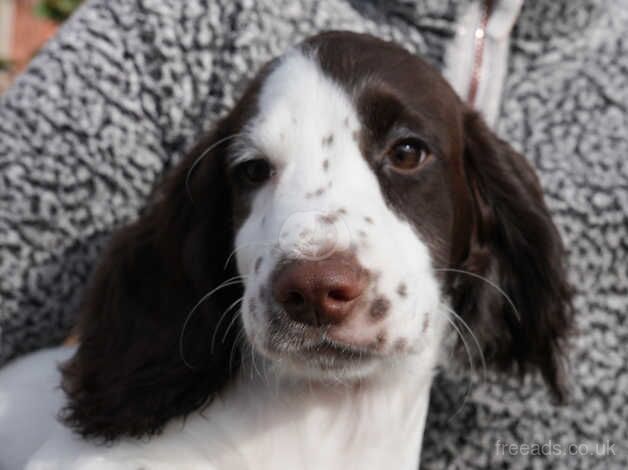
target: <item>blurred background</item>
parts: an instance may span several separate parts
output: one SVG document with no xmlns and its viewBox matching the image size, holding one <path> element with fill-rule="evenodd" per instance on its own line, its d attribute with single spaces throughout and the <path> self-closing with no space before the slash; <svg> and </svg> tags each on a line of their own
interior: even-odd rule
<svg viewBox="0 0 628 470">
<path fill-rule="evenodd" d="M 25 68 L 30 60 L 47 40 L 54 34 L 62 22 L 78 7 L 82 0 L 0 0 L 0 93 L 7 89 L 17 74 Z"/>
</svg>

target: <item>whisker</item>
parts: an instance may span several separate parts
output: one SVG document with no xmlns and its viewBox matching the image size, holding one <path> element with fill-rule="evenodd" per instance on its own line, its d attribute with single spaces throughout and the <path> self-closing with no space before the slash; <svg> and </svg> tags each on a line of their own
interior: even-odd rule
<svg viewBox="0 0 628 470">
<path fill-rule="evenodd" d="M 224 343 L 228 335 L 228 333 L 231 328 L 235 323 L 235 322 L 240 316 L 241 311 L 238 311 L 233 317 L 229 324 L 228 325 L 223 335 L 221 342 Z M 238 300 L 241 302 L 244 299 L 242 298 Z"/>
<path fill-rule="evenodd" d="M 245 276 L 235 276 L 229 279 L 228 279 L 204 295 L 194 306 L 187 315 L 182 327 L 179 340 L 179 355 L 186 366 L 191 369 L 195 368 L 185 359 L 183 340 L 184 342 L 184 333 L 191 318 L 195 312 L 200 306 L 204 302 L 220 289 L 241 283 Z"/>
<path fill-rule="evenodd" d="M 234 307 L 243 301 L 243 297 L 240 297 L 229 306 L 221 315 L 214 329 L 210 345 L 210 354 L 213 354 L 215 343 L 216 335 L 223 320 L 229 312 Z M 224 343 L 224 337 L 222 341 Z"/>
<path fill-rule="evenodd" d="M 232 345 L 229 357 L 229 365 L 228 367 L 231 372 L 233 365 L 233 358 L 236 347 L 237 346 L 241 346 L 246 343 L 244 343 L 245 334 L 243 329 L 241 330 L 240 330 L 236 336 Z M 240 342 L 243 342 L 242 345 L 239 345 Z M 238 319 L 238 316 L 234 317 Z"/>
<path fill-rule="evenodd" d="M 449 268 L 436 268 L 435 271 L 452 272 L 460 274 L 465 274 L 472 277 L 476 278 L 485 282 L 491 286 L 495 289 L 507 300 L 509 304 L 512 308 L 515 315 L 518 321 L 521 322 L 521 316 L 513 301 L 511 299 L 498 285 L 482 276 L 471 272 L 459 269 Z"/>
<path fill-rule="evenodd" d="M 455 330 L 463 343 L 469 362 L 471 373 L 474 374 L 475 370 L 472 358 L 468 344 L 457 325 L 455 323 L 449 316 L 448 311 L 444 311 L 446 318 Z M 471 388 L 471 384 L 469 379 L 462 402 L 456 411 L 452 414 L 448 420 L 448 422 L 452 420 L 464 407 L 470 394 Z"/>
<path fill-rule="evenodd" d="M 479 353 L 480 358 L 483 372 L 482 376 L 482 380 L 485 381 L 487 374 L 487 367 L 485 357 L 479 341 L 476 336 L 471 329 L 466 321 L 458 314 L 452 309 L 450 309 L 446 304 L 441 303 L 441 307 L 442 307 L 455 317 L 466 329 L 471 336 Z"/>
<path fill-rule="evenodd" d="M 194 203 L 194 201 L 189 185 L 189 181 L 193 172 L 206 155 L 217 147 L 225 142 L 235 138 L 244 135 L 241 133 L 237 133 L 225 137 L 215 142 L 202 152 L 200 156 L 196 158 L 190 167 L 186 175 L 185 181 L 185 185 L 186 191 L 190 200 Z"/>
</svg>

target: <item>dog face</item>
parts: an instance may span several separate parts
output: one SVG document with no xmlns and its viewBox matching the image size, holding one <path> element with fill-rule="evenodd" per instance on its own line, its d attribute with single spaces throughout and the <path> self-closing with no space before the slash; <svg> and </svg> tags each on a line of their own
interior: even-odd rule
<svg viewBox="0 0 628 470">
<path fill-rule="evenodd" d="M 448 322 L 463 321 L 489 364 L 501 371 L 539 370 L 558 396 L 562 390 L 561 367 L 563 345 L 572 321 L 569 289 L 565 279 L 561 241 L 544 204 L 538 180 L 525 159 L 497 137 L 457 97 L 436 70 L 398 46 L 364 35 L 333 31 L 309 39 L 262 69 L 232 111 L 167 175 L 139 220 L 115 234 L 93 277 L 83 304 L 80 348 L 64 369 L 64 387 L 69 397 L 65 420 L 84 435 L 114 439 L 121 435 L 140 436 L 158 432 L 167 421 L 197 409 L 222 390 L 237 370 L 243 349 L 249 346 L 283 371 L 310 380 L 354 380 L 376 375 L 393 361 L 436 351 Z"/>
<path fill-rule="evenodd" d="M 236 228 L 235 249 L 239 273 L 245 276 L 241 316 L 248 340 L 257 349 L 293 371 L 323 378 L 331 374 L 336 378 L 360 377 L 394 358 L 434 346 L 446 319 L 440 308 L 442 292 L 434 267 L 436 262 L 446 266 L 452 220 L 452 208 L 447 171 L 450 146 L 443 148 L 440 143 L 460 141 L 459 126 L 445 127 L 437 137 L 428 126 L 438 100 L 417 103 L 400 82 L 408 75 L 420 76 L 419 61 L 406 54 L 381 54 L 398 68 L 391 77 L 381 73 L 389 64 L 357 63 L 332 73 L 346 57 L 314 44 L 306 44 L 278 60 L 266 76 L 255 99 L 257 112 L 246 120 L 241 135 L 232 142 L 227 159 L 235 199 L 243 215 Z M 449 101 L 449 110 L 459 105 L 454 94 L 434 78 L 442 92 L 440 99 Z M 365 76 L 367 80 L 351 83 L 354 76 Z M 461 116 L 451 114 L 454 124 Z"/>
</svg>

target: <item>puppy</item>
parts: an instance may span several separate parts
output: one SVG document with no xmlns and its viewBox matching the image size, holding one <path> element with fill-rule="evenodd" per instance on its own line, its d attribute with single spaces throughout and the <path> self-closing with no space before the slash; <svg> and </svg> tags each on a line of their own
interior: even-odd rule
<svg viewBox="0 0 628 470">
<path fill-rule="evenodd" d="M 80 346 L 62 369 L 66 400 L 60 425 L 33 440 L 46 441 L 28 462 L 28 469 L 393 469 L 417 469 L 432 375 L 450 336 L 456 332 L 471 339 L 463 343 L 491 367 L 520 374 L 539 371 L 558 398 L 564 395 L 562 358 L 573 318 L 561 241 L 543 200 L 539 182 L 526 160 L 498 137 L 460 100 L 437 71 L 397 45 L 369 36 L 346 32 L 328 32 L 314 36 L 263 67 L 232 111 L 168 174 L 137 221 L 115 233 L 86 291 L 80 325 Z M 13 364 L 12 373 L 29 375 L 28 360 L 52 371 L 58 350 Z M 50 389 L 50 377 L 39 388 L 43 402 Z M 32 416 L 18 424 L 19 430 L 35 425 Z"/>
</svg>

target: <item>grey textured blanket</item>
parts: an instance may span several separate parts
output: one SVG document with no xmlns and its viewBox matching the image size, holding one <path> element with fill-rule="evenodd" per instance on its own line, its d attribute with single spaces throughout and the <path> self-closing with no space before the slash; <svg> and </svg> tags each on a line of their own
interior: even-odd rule
<svg viewBox="0 0 628 470">
<path fill-rule="evenodd" d="M 467 2 L 438 0 L 359 1 L 355 0 L 93 0 L 70 20 L 0 101 L 0 362 L 20 353 L 60 341 L 74 322 L 81 290 L 98 254 L 113 228 L 134 218 L 157 178 L 177 160 L 195 138 L 232 105 L 243 83 L 268 59 L 308 35 L 324 29 L 347 29 L 369 32 L 398 42 L 442 66 L 444 49 Z M 572 350 L 572 401 L 565 407 L 554 406 L 538 378 L 522 383 L 490 375 L 482 382 L 472 373 L 442 371 L 434 387 L 424 446 L 422 468 L 628 468 L 628 133 L 628 0 L 538 0 L 525 3 L 514 33 L 498 133 L 526 155 L 538 169 L 547 197 L 570 254 L 570 277 L 576 289 L 577 320 L 580 331 Z"/>
</svg>

